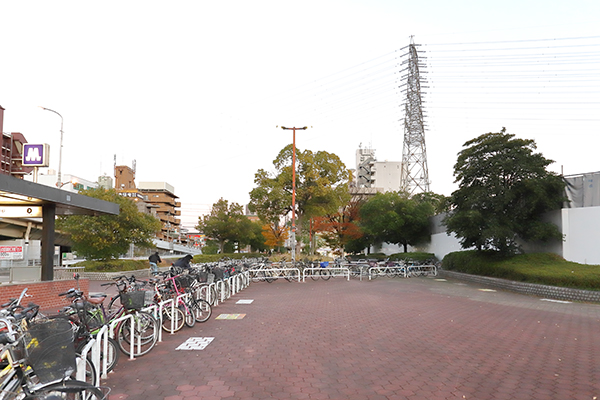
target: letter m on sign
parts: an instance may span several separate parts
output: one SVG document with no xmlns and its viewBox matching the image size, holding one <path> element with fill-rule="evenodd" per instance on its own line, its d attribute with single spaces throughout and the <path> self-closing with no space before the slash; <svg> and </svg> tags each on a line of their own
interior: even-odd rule
<svg viewBox="0 0 600 400">
<path fill-rule="evenodd" d="M 22 162 L 24 166 L 30 166 L 45 167 L 49 166 L 49 146 L 46 144 L 23 144 L 23 158 Z"/>
</svg>

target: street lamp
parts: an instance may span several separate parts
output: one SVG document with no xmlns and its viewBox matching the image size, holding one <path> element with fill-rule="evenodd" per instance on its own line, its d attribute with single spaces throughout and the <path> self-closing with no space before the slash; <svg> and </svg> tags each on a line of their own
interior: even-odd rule
<svg viewBox="0 0 600 400">
<path fill-rule="evenodd" d="M 295 138 L 295 134 L 296 130 L 306 130 L 307 127 L 298 128 L 294 127 L 290 128 L 284 127 L 280 127 L 284 130 L 293 130 L 293 147 L 292 170 L 292 220 L 291 243 L 291 255 L 292 261 L 295 261 L 295 249 L 296 245 L 295 234 L 296 230 L 295 223 L 295 192 L 296 186 L 295 169 L 296 151 Z"/>
<path fill-rule="evenodd" d="M 51 109 L 40 106 L 39 107 L 43 109 L 54 113 L 61 117 L 61 127 L 60 132 L 61 134 L 60 139 L 59 158 L 59 162 L 57 180 L 56 186 L 60 188 L 63 186 L 61 180 L 61 169 L 62 159 L 63 137 L 63 119 L 62 115 L 55 111 Z"/>
</svg>

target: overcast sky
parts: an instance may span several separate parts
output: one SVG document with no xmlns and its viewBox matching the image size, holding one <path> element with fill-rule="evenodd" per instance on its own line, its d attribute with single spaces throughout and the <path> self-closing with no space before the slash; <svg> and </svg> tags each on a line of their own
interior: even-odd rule
<svg viewBox="0 0 600 400">
<path fill-rule="evenodd" d="M 452 169 L 463 143 L 477 136 L 506 127 L 509 133 L 535 140 L 541 153 L 555 161 L 551 170 L 571 174 L 600 171 L 600 5 L 599 0 L 544 1 L 391 1 L 377 0 L 259 1 L 0 1 L 0 105 L 5 108 L 4 132 L 22 132 L 30 143 L 50 143 L 52 168 L 57 169 L 61 118 L 37 106 L 53 109 L 64 117 L 63 172 L 94 181 L 102 174 L 113 175 L 114 156 L 118 165 L 137 165 L 137 182 L 165 181 L 173 186 L 182 203 L 182 222 L 189 227 L 220 198 L 246 205 L 257 169 L 270 169 L 278 151 L 291 142 L 291 133 L 275 126 L 306 126 L 313 127 L 297 134 L 297 148 L 336 153 L 352 169 L 358 145 L 375 149 L 378 160 L 401 161 L 403 132 L 402 61 L 411 36 L 420 49 L 428 81 L 424 86 L 428 164 L 432 191 L 448 195 L 455 189 Z"/>
</svg>

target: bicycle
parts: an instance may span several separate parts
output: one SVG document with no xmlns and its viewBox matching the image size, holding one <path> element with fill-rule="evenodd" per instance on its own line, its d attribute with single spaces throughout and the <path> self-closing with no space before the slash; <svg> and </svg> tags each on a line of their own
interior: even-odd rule
<svg viewBox="0 0 600 400">
<path fill-rule="evenodd" d="M 319 266 L 315 268 L 322 268 L 320 269 L 321 270 L 317 269 L 312 270 L 310 275 L 311 279 L 315 280 L 315 281 L 319 279 L 319 277 L 324 280 L 328 280 L 331 278 L 331 274 L 329 272 L 326 268 L 329 266 L 329 262 L 325 261 L 326 262 L 318 262 L 313 263 L 313 265 L 317 265 Z"/>
<path fill-rule="evenodd" d="M 206 321 L 210 318 L 211 312 L 211 306 L 205 299 L 197 299 L 187 291 L 192 285 L 194 278 L 184 274 L 180 274 L 166 279 L 170 284 L 173 291 L 173 296 L 177 299 L 178 303 L 177 306 L 184 309 L 186 314 L 186 323 L 190 328 L 197 322 L 201 323 Z"/>
<path fill-rule="evenodd" d="M 89 383 L 72 379 L 73 372 L 76 368 L 76 355 L 73 343 L 73 332 L 70 322 L 64 319 L 50 320 L 32 323 L 30 318 L 4 313 L 0 320 L 0 364 L 2 368 L 0 372 L 0 400 L 33 399 L 45 399 L 104 400 L 108 394 L 108 388 L 103 389 Z"/>
<path fill-rule="evenodd" d="M 144 305 L 145 291 L 126 292 L 121 290 L 122 281 L 101 284 L 104 286 L 116 285 L 119 289 L 119 295 L 122 305 L 118 308 L 114 307 L 107 311 L 103 303 L 107 295 L 86 298 L 80 290 L 72 289 L 58 295 L 74 299 L 72 303 L 76 312 L 81 307 L 82 323 L 87 324 L 87 328 L 92 332 L 97 332 L 102 325 L 111 325 L 115 320 L 115 326 L 112 333 L 116 338 L 119 349 L 126 355 L 131 355 L 131 344 L 132 336 L 137 339 L 133 352 L 133 356 L 141 356 L 147 354 L 156 344 L 158 337 L 158 323 L 152 314 L 141 310 Z M 132 322 L 134 327 L 132 335 L 131 326 Z M 131 315 L 131 319 L 124 317 Z"/>
</svg>

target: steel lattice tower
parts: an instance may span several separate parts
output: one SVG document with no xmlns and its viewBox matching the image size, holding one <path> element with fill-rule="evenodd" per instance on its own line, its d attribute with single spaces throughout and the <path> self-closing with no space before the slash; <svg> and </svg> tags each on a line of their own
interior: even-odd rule
<svg viewBox="0 0 600 400">
<path fill-rule="evenodd" d="M 420 192 L 430 192 L 425 141 L 425 132 L 424 115 L 422 101 L 421 83 L 424 82 L 422 75 L 425 65 L 419 63 L 419 56 L 416 47 L 411 38 L 411 43 L 408 47 L 408 59 L 403 61 L 402 65 L 407 65 L 401 72 L 406 71 L 406 75 L 401 78 L 406 78 L 405 87 L 406 96 L 404 106 L 405 111 L 404 118 L 404 137 L 400 189 L 411 195 Z"/>
</svg>

